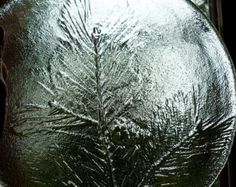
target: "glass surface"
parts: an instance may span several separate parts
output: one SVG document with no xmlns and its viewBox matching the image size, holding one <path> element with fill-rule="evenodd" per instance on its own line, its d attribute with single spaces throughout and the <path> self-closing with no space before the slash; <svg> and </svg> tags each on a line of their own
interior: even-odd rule
<svg viewBox="0 0 236 187">
<path fill-rule="evenodd" d="M 191 0 L 192 2 L 202 10 L 205 15 L 209 16 L 210 15 L 209 8 L 209 0 Z"/>
<path fill-rule="evenodd" d="M 176 186 L 181 187 L 191 186 L 204 187 L 212 185 L 218 176 L 226 161 L 229 154 L 235 129 L 235 80 L 230 59 L 215 31 L 202 14 L 195 9 L 187 0 L 92 0 L 63 0 L 59 2 L 55 0 L 15 0 L 6 5 L 0 15 L 0 23 L 6 31 L 6 42 L 4 59 L 9 69 L 8 87 L 9 91 L 8 102 L 8 116 L 3 135 L 0 141 L 0 178 L 10 186 Z"/>
</svg>

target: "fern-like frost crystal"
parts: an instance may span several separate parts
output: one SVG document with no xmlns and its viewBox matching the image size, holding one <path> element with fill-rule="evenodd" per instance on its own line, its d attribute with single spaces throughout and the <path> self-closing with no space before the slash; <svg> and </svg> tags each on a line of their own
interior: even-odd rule
<svg viewBox="0 0 236 187">
<path fill-rule="evenodd" d="M 193 186 L 202 187 L 209 186 L 214 182 L 224 165 L 229 154 L 234 134 L 235 120 L 235 84 L 230 60 L 214 30 L 205 18 L 187 2 L 178 0 L 139 1 L 135 0 L 64 0 L 59 3 L 53 0 L 31 1 L 26 0 L 7 7 L 0 22 L 8 28 L 9 20 L 13 20 L 16 25 L 8 34 L 8 46 L 23 46 L 21 50 L 6 51 L 6 61 L 13 64 L 10 69 L 9 88 L 9 102 L 8 127 L 0 145 L 0 150 L 21 157 L 9 165 L 17 164 L 21 174 L 14 176 L 15 181 L 9 180 L 12 169 L 5 169 L 6 164 L 0 167 L 0 176 L 13 186 L 19 183 L 23 186 L 95 186 L 103 187 L 150 186 Z M 15 17 L 14 12 L 26 12 L 23 18 Z M 7 157 L 0 158 L 0 164 L 7 160 Z M 12 63 L 15 59 L 20 59 L 18 64 Z M 16 85 L 17 80 L 20 86 Z M 13 147 L 10 151 L 9 146 Z"/>
</svg>

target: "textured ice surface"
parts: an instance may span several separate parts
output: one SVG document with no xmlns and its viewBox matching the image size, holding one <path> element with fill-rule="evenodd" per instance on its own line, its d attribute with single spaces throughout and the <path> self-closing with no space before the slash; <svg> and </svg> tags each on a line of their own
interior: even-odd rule
<svg viewBox="0 0 236 187">
<path fill-rule="evenodd" d="M 4 60 L 9 68 L 9 77 L 8 81 L 9 95 L 8 119 L 4 136 L 0 141 L 0 174 L 2 179 L 11 186 L 158 186 L 189 186 L 206 187 L 212 184 L 226 162 L 232 143 L 235 125 L 235 81 L 231 62 L 216 32 L 200 13 L 184 0 L 64 0 L 21 0 L 9 3 L 1 13 L 0 23 L 6 30 L 6 46 Z"/>
</svg>

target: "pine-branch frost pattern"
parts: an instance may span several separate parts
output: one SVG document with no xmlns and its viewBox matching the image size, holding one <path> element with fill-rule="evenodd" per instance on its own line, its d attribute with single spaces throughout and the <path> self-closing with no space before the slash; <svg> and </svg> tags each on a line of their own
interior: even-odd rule
<svg viewBox="0 0 236 187">
<path fill-rule="evenodd" d="M 144 45 L 139 39 L 140 29 L 138 21 L 132 17 L 132 11 L 128 9 L 116 20 L 110 20 L 104 21 L 103 25 L 90 23 L 92 15 L 89 0 L 67 0 L 63 7 L 58 23 L 62 32 L 58 47 L 44 72 L 45 81 L 38 83 L 44 89 L 46 105 L 28 104 L 25 110 L 27 115 L 22 112 L 23 116 L 32 115 L 21 119 L 23 123 L 27 122 L 35 126 L 37 120 L 41 131 L 55 133 L 62 137 L 63 142 L 55 142 L 55 147 L 59 156 L 55 160 L 55 165 L 65 173 L 62 178 L 53 180 L 66 186 L 140 186 L 151 185 L 182 186 L 190 184 L 192 179 L 190 175 L 197 175 L 204 180 L 204 176 L 208 176 L 208 165 L 203 165 L 199 162 L 202 158 L 209 161 L 214 160 L 212 154 L 221 155 L 229 141 L 232 132 L 231 125 L 234 121 L 234 117 L 228 117 L 223 114 L 219 117 L 213 116 L 205 120 L 201 120 L 200 110 L 206 106 L 198 104 L 205 102 L 200 99 L 200 89 L 194 89 L 188 94 L 178 93 L 171 99 L 167 99 L 163 105 L 151 96 L 152 82 L 149 77 L 150 70 L 138 60 L 138 50 Z M 32 133 L 33 129 L 25 129 L 26 135 Z M 206 173 L 199 174 L 199 168 Z"/>
</svg>

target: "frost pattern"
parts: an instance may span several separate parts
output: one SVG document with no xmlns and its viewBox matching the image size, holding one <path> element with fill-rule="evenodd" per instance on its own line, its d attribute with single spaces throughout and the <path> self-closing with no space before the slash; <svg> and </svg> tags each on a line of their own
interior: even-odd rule
<svg viewBox="0 0 236 187">
<path fill-rule="evenodd" d="M 201 99 L 201 88 L 195 88 L 188 94 L 179 92 L 172 98 L 167 98 L 165 103 L 159 103 L 158 98 L 154 99 L 149 92 L 154 86 L 149 77 L 150 69 L 139 62 L 137 50 L 143 45 L 139 40 L 139 24 L 137 20 L 121 17 L 114 22 L 104 22 L 104 25 L 90 23 L 91 9 L 89 0 L 68 0 L 63 6 L 58 24 L 62 32 L 58 39 L 59 43 L 57 48 L 44 72 L 45 81 L 37 82 L 45 91 L 45 105 L 29 103 L 19 117 L 18 122 L 38 124 L 43 132 L 54 133 L 58 136 L 64 137 L 62 141 L 56 142 L 52 149 L 59 155 L 54 157 L 54 164 L 62 173 L 59 177 L 44 183 L 53 185 L 60 184 L 66 186 L 143 186 L 147 185 L 160 186 L 188 186 L 193 183 L 203 185 L 212 171 L 208 167 L 213 162 L 217 162 L 217 155 L 225 154 L 226 148 L 230 141 L 234 116 L 229 116 L 225 112 L 225 102 L 219 103 L 216 116 L 211 116 L 205 119 L 202 113 L 203 109 L 209 109 L 208 102 Z M 35 133 L 35 129 L 24 129 L 24 135 Z M 35 177 L 31 179 L 36 182 L 43 179 Z M 220 90 L 217 90 L 216 97 L 220 95 Z M 128 9 L 128 13 L 132 17 L 132 11 Z M 37 174 L 44 171 L 36 169 Z"/>
</svg>

